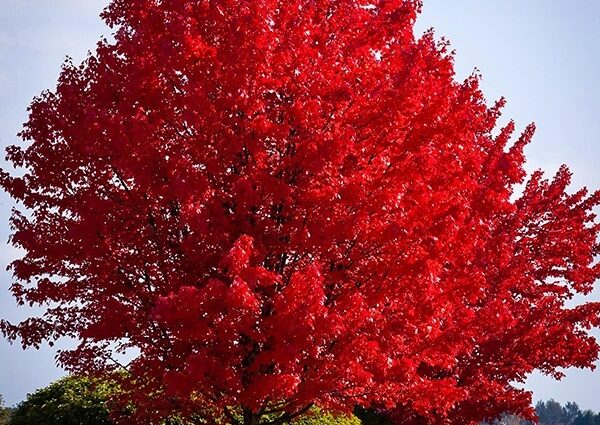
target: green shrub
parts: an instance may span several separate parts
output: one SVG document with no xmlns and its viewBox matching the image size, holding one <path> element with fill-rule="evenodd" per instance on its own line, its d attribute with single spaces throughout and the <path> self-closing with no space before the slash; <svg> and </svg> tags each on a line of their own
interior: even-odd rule
<svg viewBox="0 0 600 425">
<path fill-rule="evenodd" d="M 313 408 L 309 413 L 296 419 L 291 423 L 294 425 L 361 425 L 361 421 L 354 415 L 343 415 L 326 412 L 318 408 Z"/>
<path fill-rule="evenodd" d="M 110 394 L 116 390 L 113 384 L 96 381 L 88 378 L 69 376 L 57 381 L 48 386 L 28 395 L 27 399 L 19 404 L 11 416 L 8 425 L 113 425 L 109 418 L 109 412 L 105 403 Z"/>
</svg>

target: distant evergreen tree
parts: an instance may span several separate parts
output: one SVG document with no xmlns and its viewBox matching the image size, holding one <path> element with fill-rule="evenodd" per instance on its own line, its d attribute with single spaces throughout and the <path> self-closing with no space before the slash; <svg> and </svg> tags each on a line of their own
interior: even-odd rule
<svg viewBox="0 0 600 425">
<path fill-rule="evenodd" d="M 600 425 L 600 414 L 596 414 L 591 411 L 582 412 L 579 406 L 574 402 L 567 402 L 564 406 L 552 399 L 547 401 L 539 401 L 535 407 L 536 413 L 539 419 L 539 425 Z M 510 414 L 506 414 L 490 424 L 481 424 L 484 425 L 535 425 L 531 422 Z"/>
<path fill-rule="evenodd" d="M 538 416 L 539 420 L 541 424 L 550 425 L 569 425 L 569 419 L 565 410 L 562 405 L 553 399 L 552 399 L 545 402 L 541 401 L 536 404 L 536 412 Z"/>
<path fill-rule="evenodd" d="M 596 414 L 589 410 L 579 413 L 579 414 L 574 420 L 571 425 L 600 425 L 600 416 Z"/>
<path fill-rule="evenodd" d="M 577 403 L 573 402 L 567 402 L 564 407 L 564 411 L 567 421 L 567 423 L 572 424 L 573 424 L 575 420 L 582 412 Z"/>
</svg>

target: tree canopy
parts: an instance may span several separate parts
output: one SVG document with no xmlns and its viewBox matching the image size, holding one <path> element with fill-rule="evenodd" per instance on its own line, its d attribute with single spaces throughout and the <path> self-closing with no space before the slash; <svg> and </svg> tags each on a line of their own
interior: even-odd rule
<svg viewBox="0 0 600 425">
<path fill-rule="evenodd" d="M 565 305 L 576 293 L 589 293 L 600 272 L 595 260 L 599 227 L 592 212 L 600 194 L 568 190 L 570 173 L 565 165 L 549 180 L 540 170 L 526 177 L 523 150 L 534 134 L 533 124 L 513 139 L 514 123 L 496 129 L 504 100 L 487 105 L 475 75 L 456 83 L 449 46 L 429 32 L 416 38 L 412 29 L 421 5 L 417 0 L 219 0 L 113 0 L 102 15 L 115 37 L 103 40 L 81 65 L 65 62 L 56 89 L 43 93 L 32 102 L 20 145 L 9 147 L 6 155 L 18 173 L 1 172 L 0 183 L 21 205 L 11 216 L 12 242 L 26 253 L 11 265 L 15 280 L 11 289 L 18 302 L 48 306 L 46 314 L 17 323 L 1 322 L 4 334 L 31 347 L 66 336 L 81 342 L 75 350 L 61 352 L 58 361 L 72 371 L 106 375 L 125 366 L 129 373 L 116 376 L 124 393 L 115 402 L 137 407 L 127 423 L 154 424 L 174 413 L 227 422 L 282 424 L 315 406 L 348 413 L 357 405 L 387 410 L 397 424 L 470 424 L 508 412 L 531 416 L 531 394 L 514 386 L 534 370 L 560 377 L 562 366 L 592 367 L 599 347 L 587 330 L 599 323 L 599 304 Z"/>
<path fill-rule="evenodd" d="M 82 377 L 69 376 L 61 379 L 28 395 L 26 400 L 20 403 L 13 412 L 7 425 L 111 425 L 107 403 L 109 396 L 115 392 L 115 385 L 113 384 Z"/>
</svg>

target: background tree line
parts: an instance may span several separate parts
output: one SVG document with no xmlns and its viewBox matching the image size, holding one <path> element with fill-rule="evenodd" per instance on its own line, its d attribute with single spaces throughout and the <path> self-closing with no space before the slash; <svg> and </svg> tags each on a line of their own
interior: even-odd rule
<svg viewBox="0 0 600 425">
<path fill-rule="evenodd" d="M 111 425 L 107 403 L 116 390 L 115 386 L 109 383 L 97 381 L 83 377 L 67 376 L 29 395 L 26 400 L 11 408 L 4 406 L 3 398 L 0 394 L 0 425 Z M 563 405 L 553 399 L 539 402 L 534 406 L 541 425 L 600 425 L 600 414 L 589 410 L 583 410 L 574 402 L 568 402 Z M 338 416 L 316 410 L 310 414 L 294 421 L 296 425 L 389 425 L 390 421 L 383 414 L 373 411 L 358 409 L 353 416 Z M 532 423 L 513 415 L 506 415 L 489 425 L 532 425 Z M 175 417 L 165 419 L 164 425 L 189 425 Z"/>
<path fill-rule="evenodd" d="M 582 411 L 576 402 L 568 402 L 563 405 L 552 399 L 547 401 L 540 401 L 536 404 L 535 408 L 539 421 L 539 425 L 600 425 L 600 413 L 596 413 L 590 410 Z M 534 423 L 519 418 L 513 415 L 506 415 L 492 424 L 494 425 L 531 425 Z"/>
</svg>

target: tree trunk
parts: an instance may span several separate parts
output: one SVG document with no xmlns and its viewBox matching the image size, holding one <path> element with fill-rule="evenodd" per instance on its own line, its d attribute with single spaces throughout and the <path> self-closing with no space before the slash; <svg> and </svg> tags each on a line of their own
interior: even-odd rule
<svg viewBox="0 0 600 425">
<path fill-rule="evenodd" d="M 260 419 L 258 415 L 254 413 L 251 409 L 244 407 L 243 410 L 243 425 L 258 425 Z"/>
</svg>

